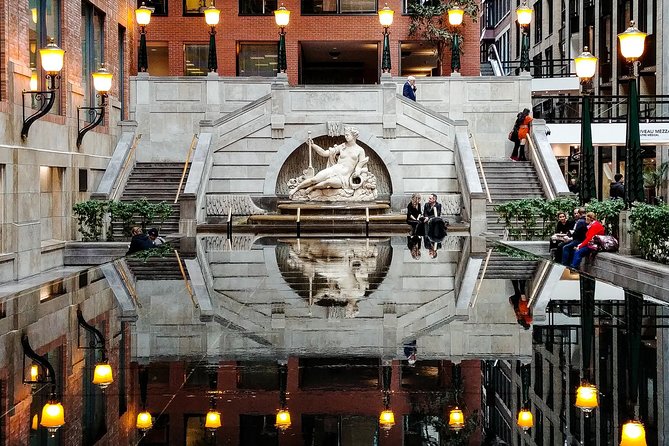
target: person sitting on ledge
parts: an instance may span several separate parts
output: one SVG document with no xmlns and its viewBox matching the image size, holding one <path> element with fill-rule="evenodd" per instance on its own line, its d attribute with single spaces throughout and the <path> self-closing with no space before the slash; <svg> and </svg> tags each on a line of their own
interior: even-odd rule
<svg viewBox="0 0 669 446">
<path fill-rule="evenodd" d="M 555 261 L 561 263 L 562 255 L 562 249 L 564 245 L 569 239 L 569 235 L 574 226 L 574 220 L 568 220 L 565 212 L 558 212 L 558 221 L 556 225 L 555 231 L 550 240 L 549 251 L 553 254 Z"/>
<path fill-rule="evenodd" d="M 575 269 L 579 268 L 582 258 L 590 253 L 595 251 L 590 247 L 590 243 L 595 235 L 605 235 L 605 228 L 600 222 L 596 220 L 596 215 L 592 212 L 588 212 L 585 218 L 587 226 L 587 231 L 585 239 L 578 245 L 574 248 L 575 250 L 572 262 L 570 267 Z"/>
<path fill-rule="evenodd" d="M 414 193 L 411 198 L 410 202 L 407 206 L 407 224 L 409 224 L 411 228 L 411 235 L 417 235 L 421 236 L 424 235 L 424 219 L 421 214 L 421 208 L 420 204 L 421 198 L 420 194 Z"/>
<path fill-rule="evenodd" d="M 142 228 L 136 226 L 131 229 L 132 236 L 129 248 L 126 255 L 128 255 L 144 250 L 149 249 L 154 247 L 152 240 L 143 232 Z"/>
</svg>

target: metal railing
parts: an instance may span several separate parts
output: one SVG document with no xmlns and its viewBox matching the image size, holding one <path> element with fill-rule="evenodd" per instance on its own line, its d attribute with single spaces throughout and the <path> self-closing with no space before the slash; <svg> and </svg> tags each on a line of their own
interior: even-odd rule
<svg viewBox="0 0 669 446">
<path fill-rule="evenodd" d="M 109 196 L 109 201 L 115 201 L 118 197 L 119 192 L 124 184 L 124 179 L 126 179 L 126 173 L 131 164 L 130 160 L 134 159 L 133 156 L 136 149 L 143 134 L 138 134 L 134 136 L 132 144 L 125 159 L 124 163 L 115 181 Z"/>
<path fill-rule="evenodd" d="M 187 154 L 182 173 L 177 192 L 175 198 L 174 203 L 177 204 L 182 189 L 188 167 L 190 163 L 191 156 L 196 146 L 197 142 L 199 138 L 197 134 L 194 134 L 189 148 Z"/>
<path fill-rule="evenodd" d="M 491 196 L 486 177 L 482 163 L 481 157 L 476 142 L 475 137 L 470 132 L 469 136 L 472 141 L 472 144 L 481 175 L 483 181 L 483 185 L 486 195 L 488 203 L 492 203 Z"/>
<path fill-rule="evenodd" d="M 541 96 L 533 98 L 533 117 L 545 120 L 549 123 L 581 123 L 581 106 L 582 96 Z M 592 123 L 625 123 L 627 118 L 627 96 L 617 95 L 598 95 L 592 97 L 593 111 Z M 640 95 L 640 112 L 639 116 L 640 122 L 669 122 L 669 95 Z"/>
</svg>

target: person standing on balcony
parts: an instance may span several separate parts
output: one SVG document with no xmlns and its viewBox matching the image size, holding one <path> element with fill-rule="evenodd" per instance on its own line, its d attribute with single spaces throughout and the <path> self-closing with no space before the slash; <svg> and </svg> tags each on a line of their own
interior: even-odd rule
<svg viewBox="0 0 669 446">
<path fill-rule="evenodd" d="M 519 113 L 513 127 L 514 145 L 513 151 L 510 158 L 514 161 L 526 161 L 525 150 L 526 139 L 529 132 L 530 125 L 533 119 L 530 115 L 530 110 L 526 108 L 521 112 Z"/>
<path fill-rule="evenodd" d="M 614 182 L 611 182 L 610 186 L 609 195 L 610 199 L 624 199 L 624 188 L 623 175 L 619 173 L 614 175 Z"/>
<path fill-rule="evenodd" d="M 404 85 L 403 88 L 403 96 L 413 101 L 416 101 L 416 96 L 415 94 L 416 90 L 415 81 L 415 77 L 413 76 L 408 76 L 407 80 Z"/>
</svg>

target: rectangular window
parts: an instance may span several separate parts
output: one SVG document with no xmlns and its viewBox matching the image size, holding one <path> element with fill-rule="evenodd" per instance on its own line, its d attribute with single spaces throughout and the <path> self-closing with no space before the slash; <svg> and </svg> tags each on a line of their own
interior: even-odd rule
<svg viewBox="0 0 669 446">
<path fill-rule="evenodd" d="M 44 74 L 41 68 L 38 54 L 38 50 L 45 47 L 52 38 L 57 45 L 62 47 L 60 27 L 60 0 L 29 0 L 29 12 L 30 16 L 28 33 L 29 37 L 30 67 L 37 77 L 37 90 L 45 89 Z M 56 95 L 56 102 L 50 113 L 58 114 L 60 110 L 60 103 L 58 95 Z M 33 108 L 40 104 L 33 103 Z"/>
<path fill-rule="evenodd" d="M 275 77 L 277 72 L 277 43 L 240 43 L 238 46 L 237 75 L 245 77 L 250 76 Z"/>
<path fill-rule="evenodd" d="M 554 7 L 553 0 L 547 0 L 548 21 L 548 33 L 550 36 L 553 32 L 553 16 L 554 18 L 553 9 Z"/>
<path fill-rule="evenodd" d="M 189 76 L 203 76 L 207 74 L 208 70 L 208 54 L 209 44 L 186 44 L 184 47 L 184 61 L 185 65 L 184 70 L 184 75 Z"/>
<path fill-rule="evenodd" d="M 539 43 L 542 39 L 542 23 L 543 19 L 542 8 L 542 0 L 538 0 L 534 5 L 534 24 L 535 26 L 534 31 L 535 43 Z"/>
<path fill-rule="evenodd" d="M 272 15 L 273 11 L 277 9 L 277 0 L 239 0 L 239 15 Z"/>
<path fill-rule="evenodd" d="M 376 0 L 302 0 L 302 6 L 301 10 L 302 14 L 344 14 L 367 13 L 373 13 L 377 12 L 377 7 Z"/>
<path fill-rule="evenodd" d="M 137 8 L 141 7 L 143 3 L 147 7 L 154 9 L 152 16 L 168 16 L 168 0 L 137 0 Z"/>
<path fill-rule="evenodd" d="M 120 114 L 121 120 L 125 120 L 125 108 L 124 104 L 125 98 L 125 92 L 124 88 L 125 82 L 125 50 L 126 30 L 123 26 L 119 25 L 118 28 L 118 70 L 115 72 L 118 73 L 118 79 L 116 83 L 118 86 L 118 97 L 120 104 Z"/>
<path fill-rule="evenodd" d="M 96 93 L 93 86 L 92 78 L 92 74 L 99 69 L 104 60 L 104 13 L 86 1 L 82 6 L 81 36 L 82 54 L 82 85 L 85 97 L 84 103 L 90 106 L 97 106 L 96 101 Z"/>
<path fill-rule="evenodd" d="M 151 76 L 169 76 L 169 50 L 167 42 L 147 42 L 148 58 L 148 64 L 150 68 L 150 72 Z"/>
<path fill-rule="evenodd" d="M 184 16 L 193 15 L 203 15 L 205 7 L 207 7 L 206 0 L 183 0 L 183 12 Z"/>
</svg>

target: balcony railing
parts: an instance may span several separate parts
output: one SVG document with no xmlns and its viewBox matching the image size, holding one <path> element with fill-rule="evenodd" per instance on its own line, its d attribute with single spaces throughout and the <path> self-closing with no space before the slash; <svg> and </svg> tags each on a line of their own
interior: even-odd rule
<svg viewBox="0 0 669 446">
<path fill-rule="evenodd" d="M 544 119 L 549 123 L 581 123 L 581 96 L 542 96 L 533 98 L 533 117 Z M 624 123 L 627 118 L 627 96 L 615 95 L 593 96 L 593 123 Z M 640 95 L 640 122 L 669 122 L 669 95 Z"/>
</svg>

